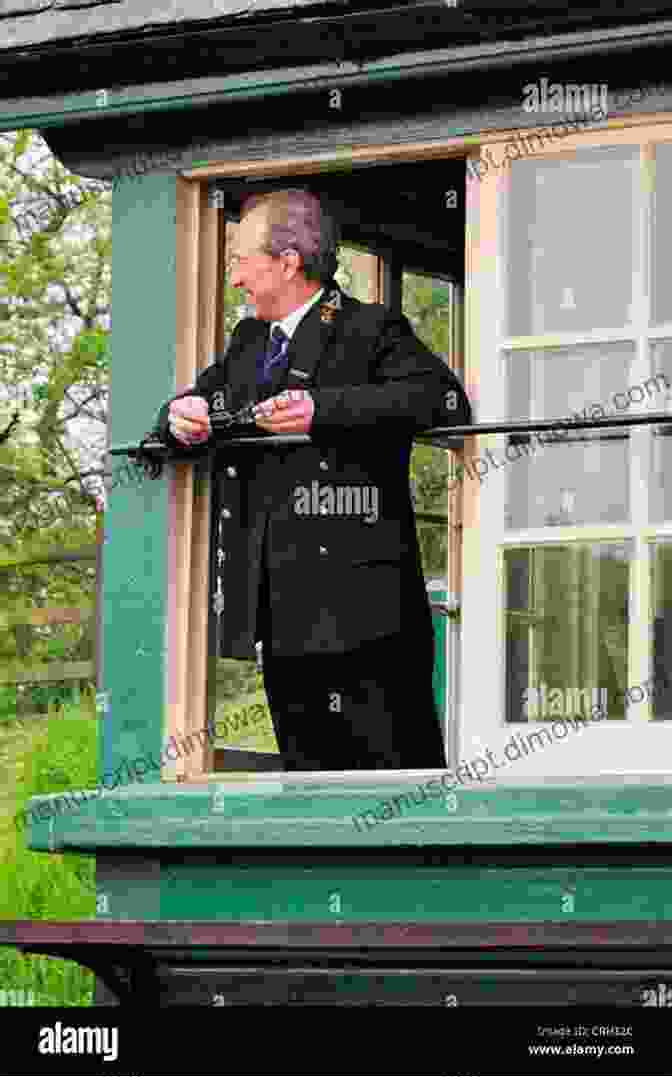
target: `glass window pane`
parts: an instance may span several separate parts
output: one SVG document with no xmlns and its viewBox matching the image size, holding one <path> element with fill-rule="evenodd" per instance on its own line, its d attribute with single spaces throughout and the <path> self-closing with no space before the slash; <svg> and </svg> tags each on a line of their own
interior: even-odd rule
<svg viewBox="0 0 672 1077">
<path fill-rule="evenodd" d="M 448 565 L 449 481 L 452 477 L 451 464 L 452 455 L 449 451 L 433 446 L 417 444 L 412 449 L 409 472 L 424 578 L 448 577 Z"/>
<path fill-rule="evenodd" d="M 513 529 L 605 522 L 622 522 L 629 519 L 629 434 L 627 429 L 560 431 L 555 435 L 516 435 L 508 437 L 503 460 L 495 461 L 493 452 L 487 466 L 506 467 L 506 528 Z M 537 351 L 517 351 L 505 357 L 508 419 L 597 418 L 623 413 L 621 392 L 627 390 L 634 349 L 629 342 Z"/>
<path fill-rule="evenodd" d="M 214 720 L 216 733 L 214 771 L 222 771 L 222 766 L 217 754 L 226 747 L 263 752 L 278 753 L 279 749 L 274 734 L 271 717 L 263 687 L 262 675 L 256 669 L 256 662 L 217 657 L 214 661 L 213 674 L 215 698 Z M 241 770 L 250 769 L 246 764 Z"/>
<path fill-rule="evenodd" d="M 651 680 L 649 684 L 641 687 L 642 694 L 651 695 L 652 715 L 654 720 L 672 720 L 672 539 L 662 539 L 653 543 L 652 572 L 652 661 Z M 642 702 L 635 698 L 632 702 Z"/>
<path fill-rule="evenodd" d="M 449 490 L 455 488 L 454 475 L 455 461 L 453 453 L 436 447 L 414 444 L 411 455 L 410 470 L 413 499 L 424 575 L 426 579 L 445 578 L 447 590 L 452 589 L 449 581 L 454 578 L 449 559 L 457 554 L 456 548 L 449 549 Z M 451 282 L 427 275 L 402 271 L 402 310 L 420 341 L 461 376 L 462 355 L 453 354 L 453 343 L 456 339 L 453 320 L 456 316 L 454 290 Z"/>
<path fill-rule="evenodd" d="M 652 428 L 651 459 L 650 509 L 652 522 L 661 522 L 672 519 L 672 425 L 670 426 L 656 426 Z M 637 410 L 672 411 L 672 341 L 661 341 L 651 345 L 651 376 L 643 385 L 646 394 L 643 402 L 636 405 Z"/>
<path fill-rule="evenodd" d="M 631 541 L 612 543 L 583 543 L 516 548 L 504 550 L 506 661 L 506 722 L 552 721 L 577 715 L 587 717 L 604 712 L 609 719 L 624 719 L 628 668 L 628 621 L 629 565 L 634 545 Z"/>
<path fill-rule="evenodd" d="M 444 360 L 456 373 L 460 374 L 462 355 L 456 356 L 451 354 L 453 303 L 454 292 L 452 283 L 441 279 L 404 271 L 402 275 L 402 306 L 403 312 L 409 320 L 417 337 L 435 354 Z"/>
<path fill-rule="evenodd" d="M 637 147 L 584 149 L 562 159 L 513 161 L 510 180 L 507 255 L 508 307 L 506 320 L 508 336 L 584 331 L 627 326 L 633 319 L 633 288 L 635 197 L 639 152 Z"/>
<path fill-rule="evenodd" d="M 339 267 L 334 277 L 339 286 L 349 295 L 361 302 L 370 303 L 376 301 L 377 291 L 378 256 L 363 249 L 341 244 L 338 251 L 338 257 Z"/>
<path fill-rule="evenodd" d="M 669 238 L 672 231 L 672 199 L 670 195 L 672 188 L 672 143 L 662 143 L 655 146 L 655 187 L 653 197 L 653 216 L 651 236 L 651 312 L 652 324 L 657 325 L 672 321 L 672 291 L 669 286 L 672 267 Z"/>
<path fill-rule="evenodd" d="M 224 329 L 223 352 L 228 348 L 233 331 L 240 320 L 254 315 L 254 305 L 246 303 L 246 293 L 244 288 L 234 288 L 230 282 L 230 275 L 227 270 L 224 281 L 224 295 L 223 299 L 225 331 Z M 227 219 L 225 229 L 225 256 L 227 261 L 237 242 L 238 223 Z"/>
</svg>

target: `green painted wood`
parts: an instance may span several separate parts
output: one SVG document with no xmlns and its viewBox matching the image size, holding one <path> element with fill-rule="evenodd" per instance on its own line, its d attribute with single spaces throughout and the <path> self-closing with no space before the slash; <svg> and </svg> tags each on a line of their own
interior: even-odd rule
<svg viewBox="0 0 672 1077">
<path fill-rule="evenodd" d="M 645 920 L 669 918 L 672 913 L 672 868 L 534 868 L 521 868 L 450 865 L 441 868 L 367 863 L 283 865 L 250 864 L 244 867 L 188 862 L 168 864 L 162 871 L 160 911 L 161 919 L 179 919 L 188 910 L 193 919 L 248 919 L 302 921 L 320 920 L 416 921 L 558 921 L 631 918 Z"/>
<path fill-rule="evenodd" d="M 317 860 L 311 852 L 300 858 L 268 854 L 255 858 L 241 855 L 228 862 L 217 852 L 192 852 L 179 858 L 169 852 L 159 859 L 123 858 L 100 851 L 98 857 L 97 915 L 99 919 L 159 919 L 278 923 L 345 922 L 483 923 L 587 923 L 601 920 L 663 921 L 672 914 L 672 865 L 609 863 L 533 864 L 464 862 L 457 856 L 445 863 L 429 865 L 398 854 L 396 859 L 365 861 L 353 854 L 350 859 L 335 855 Z"/>
<path fill-rule="evenodd" d="M 309 852 L 302 856 L 240 854 L 228 861 L 216 852 L 194 852 L 182 857 L 169 854 L 152 859 L 136 854 L 125 858 L 102 852 L 98 853 L 97 918 L 178 921 L 187 918 L 206 921 L 288 923 L 484 923 L 523 923 L 566 924 L 624 920 L 650 923 L 670 919 L 672 912 L 672 864 L 612 862 L 555 864 L 466 862 L 457 855 L 440 864 L 425 864 L 419 855 L 365 861 L 355 855 L 314 858 Z"/>
<path fill-rule="evenodd" d="M 160 752 L 163 736 L 167 575 L 168 483 L 118 484 L 110 493 L 105 519 L 103 616 L 105 682 L 109 698 L 99 754 L 101 776 L 114 770 L 125 758 Z M 138 439 L 151 427 L 161 403 L 175 392 L 176 307 L 175 176 L 154 174 L 120 183 L 113 193 L 112 311 L 113 315 L 110 400 L 111 442 Z M 150 771 L 146 781 L 159 776 L 157 771 Z"/>
<path fill-rule="evenodd" d="M 441 787 L 440 778 L 384 780 L 366 779 L 359 781 L 335 775 L 332 781 L 298 780 L 281 774 L 252 780 L 193 784 L 163 783 L 129 784 L 139 768 L 128 761 L 128 783 L 115 790 L 85 792 L 35 797 L 30 802 L 30 848 L 36 850 L 142 848 L 197 850 L 205 847 L 270 849 L 318 846 L 336 848 L 484 845 L 524 846 L 655 842 L 672 844 L 672 784 L 575 787 L 502 787 L 495 789 L 457 787 L 456 791 L 415 803 L 430 781 Z M 384 821 L 381 804 L 399 807 L 397 815 Z M 362 822 L 364 812 L 371 812 L 372 826 Z"/>
<path fill-rule="evenodd" d="M 443 732 L 445 743 L 447 728 L 447 697 L 446 693 L 447 681 L 446 661 L 447 631 L 447 620 L 446 616 L 434 608 L 432 614 L 435 641 L 433 674 L 432 681 L 433 691 L 437 712 Z M 446 590 L 442 589 L 431 592 L 430 599 L 435 602 L 446 602 L 448 595 Z M 416 514 L 416 518 L 421 518 L 423 514 Z"/>
<path fill-rule="evenodd" d="M 161 868 L 159 861 L 139 854 L 123 852 L 117 855 L 104 855 L 96 857 L 96 918 L 109 920 L 114 909 L 118 912 L 121 918 L 136 918 L 140 920 L 154 920 L 160 918 Z"/>
</svg>

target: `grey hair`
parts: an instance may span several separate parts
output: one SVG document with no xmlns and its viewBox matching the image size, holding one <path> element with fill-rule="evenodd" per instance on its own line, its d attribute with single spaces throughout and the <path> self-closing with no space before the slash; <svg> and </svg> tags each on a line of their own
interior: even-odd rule
<svg viewBox="0 0 672 1077">
<path fill-rule="evenodd" d="M 313 280 L 325 284 L 333 277 L 338 268 L 337 252 L 340 241 L 340 229 L 332 213 L 327 210 L 316 196 L 304 189 L 293 188 L 253 195 L 245 199 L 241 208 L 241 219 L 254 209 L 263 206 L 267 209 L 268 232 L 265 249 L 269 254 L 276 255 L 289 248 L 296 250 L 301 256 L 302 263 L 301 269 L 307 280 Z"/>
</svg>

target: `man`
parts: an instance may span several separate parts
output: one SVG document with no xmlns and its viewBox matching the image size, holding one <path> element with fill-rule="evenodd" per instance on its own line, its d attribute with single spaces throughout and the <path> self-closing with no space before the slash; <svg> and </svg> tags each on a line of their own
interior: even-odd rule
<svg viewBox="0 0 672 1077">
<path fill-rule="evenodd" d="M 222 616 L 220 654 L 236 658 L 253 658 L 255 641 L 262 641 L 264 682 L 278 743 L 286 770 L 404 769 L 445 767 L 445 755 L 432 690 L 434 636 L 409 491 L 408 470 L 413 434 L 434 425 L 471 423 L 471 408 L 458 378 L 416 338 L 406 318 L 378 304 L 363 304 L 343 293 L 334 280 L 338 234 L 335 223 L 310 192 L 291 189 L 248 199 L 242 208 L 230 281 L 245 289 L 257 315 L 238 322 L 225 355 L 198 376 L 195 386 L 161 407 L 157 430 L 170 446 L 195 451 L 211 436 L 208 405 L 234 410 L 251 401 L 262 402 L 255 412 L 256 426 L 269 434 L 309 433 L 313 444 L 221 450 L 228 466 L 218 469 L 222 501 L 217 556 Z"/>
</svg>

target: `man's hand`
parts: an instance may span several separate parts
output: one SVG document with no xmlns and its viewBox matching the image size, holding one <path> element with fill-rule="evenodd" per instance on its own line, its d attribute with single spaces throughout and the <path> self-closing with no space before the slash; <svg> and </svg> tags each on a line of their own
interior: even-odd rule
<svg viewBox="0 0 672 1077">
<path fill-rule="evenodd" d="M 256 425 L 273 434 L 297 433 L 302 434 L 309 433 L 315 410 L 314 402 L 310 394 L 305 390 L 288 390 L 281 394 L 260 403 L 255 407 L 254 412 Z"/>
<path fill-rule="evenodd" d="M 197 444 L 206 441 L 210 436 L 212 432 L 209 416 L 208 402 L 205 398 L 197 396 L 186 396 L 172 402 L 169 409 L 169 430 L 176 439 L 187 445 Z"/>
</svg>

